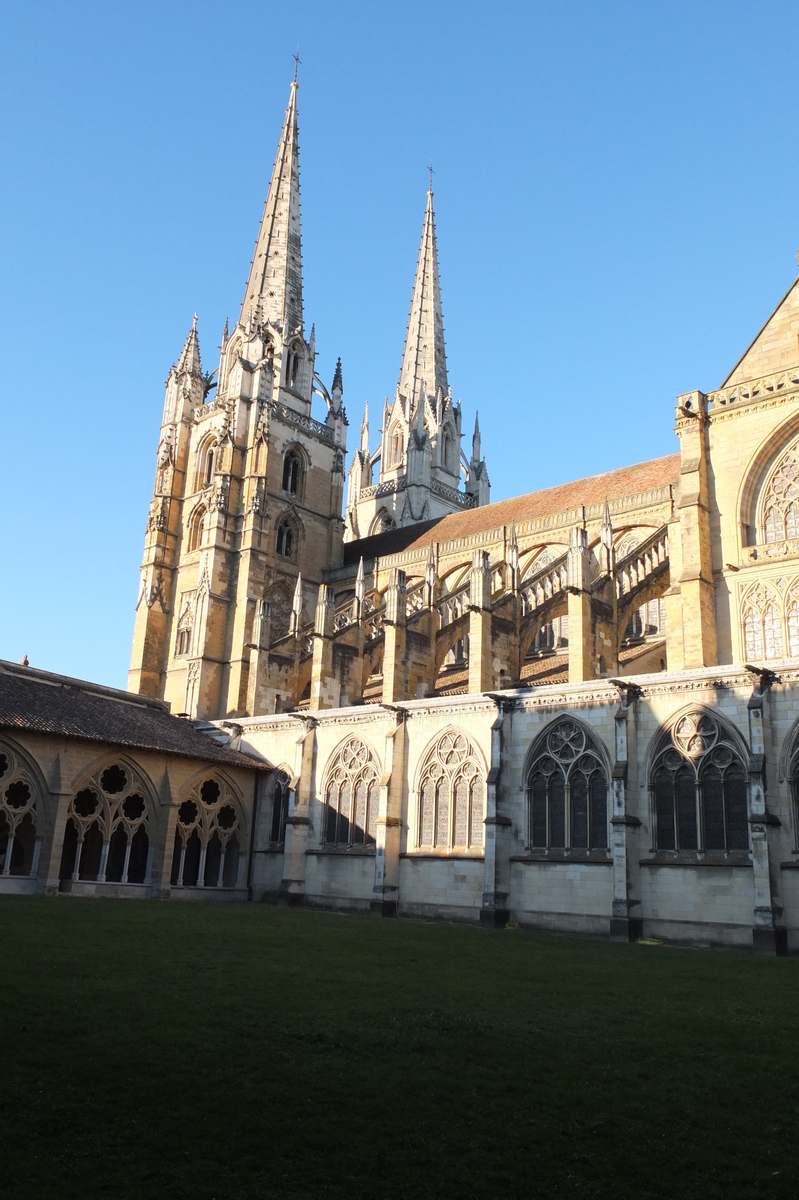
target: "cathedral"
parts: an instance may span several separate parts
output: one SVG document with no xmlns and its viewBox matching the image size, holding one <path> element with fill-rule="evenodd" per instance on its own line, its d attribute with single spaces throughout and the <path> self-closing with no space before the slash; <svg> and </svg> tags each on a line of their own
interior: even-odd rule
<svg viewBox="0 0 799 1200">
<path fill-rule="evenodd" d="M 532 928 L 609 937 L 799 953 L 799 279 L 716 390 L 677 397 L 675 454 L 493 503 L 476 413 L 464 413 L 448 382 L 432 186 L 428 190 L 398 380 L 381 413 L 365 411 L 346 471 L 348 425 L 341 361 L 328 385 L 316 372 L 315 328 L 305 326 L 302 279 L 297 84 L 294 80 L 238 320 L 224 332 L 218 365 L 203 367 L 196 318 L 167 383 L 144 545 L 127 694 L 0 663 L 0 889 L 193 899 L 217 897 Z M 86 720 L 77 733 L 63 712 L 38 719 L 44 696 L 72 687 Z M 75 738 L 105 744 L 71 770 Z"/>
</svg>

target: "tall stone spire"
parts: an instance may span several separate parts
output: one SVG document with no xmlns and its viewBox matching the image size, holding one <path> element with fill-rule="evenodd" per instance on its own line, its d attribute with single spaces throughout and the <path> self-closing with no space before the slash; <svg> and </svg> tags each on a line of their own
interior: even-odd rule
<svg viewBox="0 0 799 1200">
<path fill-rule="evenodd" d="M 445 396 L 448 389 L 443 322 L 433 206 L 432 186 L 428 191 L 424 222 L 398 387 L 398 393 L 413 401 L 417 397 L 421 385 L 428 396 L 435 398 L 441 388 Z"/>
<path fill-rule="evenodd" d="M 177 370 L 179 374 L 184 372 L 193 376 L 198 376 L 202 374 L 202 369 L 197 328 L 197 316 L 195 312 L 191 329 L 178 361 Z"/>
<path fill-rule="evenodd" d="M 291 83 L 291 92 L 272 174 L 241 312 L 240 322 L 246 325 L 249 316 L 256 315 L 282 328 L 286 323 L 290 331 L 302 329 L 303 317 L 297 105 L 297 80 Z"/>
</svg>

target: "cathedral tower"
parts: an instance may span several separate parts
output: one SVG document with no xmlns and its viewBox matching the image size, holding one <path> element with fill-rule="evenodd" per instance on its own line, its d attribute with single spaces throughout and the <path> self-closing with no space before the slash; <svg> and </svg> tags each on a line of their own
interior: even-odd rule
<svg viewBox="0 0 799 1200">
<path fill-rule="evenodd" d="M 365 410 L 360 447 L 351 464 L 348 486 L 345 540 L 354 540 L 390 529 L 434 518 L 489 502 L 489 481 L 484 460 L 479 457 L 479 431 L 476 425 L 472 458 L 467 461 L 462 452 L 462 418 L 460 402 L 454 403 L 448 381 L 432 190 L 432 181 L 429 189 L 401 365 L 394 401 L 384 405 L 380 449 L 370 456 L 368 418 Z M 380 459 L 379 480 L 372 485 L 372 466 Z M 459 490 L 461 468 L 466 475 L 466 491 Z"/>
<path fill-rule="evenodd" d="M 342 552 L 342 504 L 347 421 L 342 404 L 343 385 L 340 362 L 329 392 L 315 373 L 315 330 L 306 336 L 303 311 L 296 78 L 291 92 L 238 321 L 230 332 L 226 323 L 217 371 L 203 374 L 195 320 L 179 360 L 168 375 L 155 485 L 146 534 L 129 681 L 131 690 L 168 699 L 174 711 L 209 719 L 256 713 L 267 702 L 255 685 L 260 647 L 277 642 L 312 612 L 324 568 L 338 566 Z M 324 423 L 311 418 L 312 394 L 317 393 L 328 406 Z"/>
</svg>

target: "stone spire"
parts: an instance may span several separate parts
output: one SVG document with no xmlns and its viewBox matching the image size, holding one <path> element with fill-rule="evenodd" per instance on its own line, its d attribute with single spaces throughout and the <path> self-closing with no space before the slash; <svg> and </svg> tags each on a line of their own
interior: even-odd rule
<svg viewBox="0 0 799 1200">
<path fill-rule="evenodd" d="M 200 376 L 202 372 L 199 343 L 197 331 L 197 315 L 195 312 L 191 329 L 177 364 L 177 374 L 185 373 L 191 376 Z"/>
<path fill-rule="evenodd" d="M 297 80 L 291 84 L 291 92 L 256 245 L 240 317 L 241 324 L 245 324 L 255 314 L 281 328 L 287 325 L 289 330 L 302 329 L 303 320 L 297 103 Z"/>
<path fill-rule="evenodd" d="M 433 207 L 433 193 L 430 187 L 427 196 L 427 203 L 398 387 L 398 393 L 411 400 L 417 397 L 421 385 L 429 397 L 437 398 L 439 387 L 446 396 L 448 389 L 444 334 Z"/>
<path fill-rule="evenodd" d="M 364 407 L 364 413 L 360 430 L 361 436 L 360 448 L 362 453 L 369 456 L 369 432 L 368 409 L 368 401 L 366 401 Z"/>
</svg>

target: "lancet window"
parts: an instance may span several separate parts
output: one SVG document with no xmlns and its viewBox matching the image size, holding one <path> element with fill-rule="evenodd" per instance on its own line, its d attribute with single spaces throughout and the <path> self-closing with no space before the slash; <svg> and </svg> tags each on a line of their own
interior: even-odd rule
<svg viewBox="0 0 799 1200">
<path fill-rule="evenodd" d="M 680 717 L 665 736 L 650 775 L 650 787 L 654 812 L 655 845 L 658 850 L 721 851 L 748 851 L 747 774 L 740 750 L 734 739 L 715 718 L 705 711 L 698 710 Z"/>
<path fill-rule="evenodd" d="M 60 879 L 123 883 L 144 883 L 147 879 L 150 847 L 149 834 L 150 805 L 147 798 L 148 792 L 143 779 L 129 765 L 116 762 L 99 769 L 82 788 L 75 793 L 70 802 L 62 852 Z"/>
<path fill-rule="evenodd" d="M 773 471 L 766 485 L 760 504 L 761 540 L 770 543 L 799 538 L 799 442 L 784 452 Z"/>
<path fill-rule="evenodd" d="M 484 768 L 480 755 L 467 737 L 457 730 L 448 730 L 443 733 L 425 756 L 419 779 L 419 802 L 416 846 L 421 849 L 448 850 L 482 848 L 485 798 Z"/>
<path fill-rule="evenodd" d="M 204 505 L 200 505 L 192 514 L 189 520 L 188 543 L 188 551 L 191 552 L 200 548 L 203 542 L 207 513 Z"/>
<path fill-rule="evenodd" d="M 296 531 L 293 522 L 288 518 L 283 518 L 278 525 L 276 537 L 276 551 L 279 556 L 295 561 L 296 556 L 297 540 Z"/>
<path fill-rule="evenodd" d="M 295 451 L 288 450 L 284 457 L 283 467 L 282 488 L 284 493 L 293 497 L 297 495 L 299 490 L 301 474 L 301 464 L 299 456 Z"/>
<path fill-rule="evenodd" d="M 290 388 L 294 388 L 297 382 L 299 370 L 299 355 L 295 349 L 289 348 L 286 352 L 286 371 L 285 376 L 286 386 Z"/>
<path fill-rule="evenodd" d="M 11 748 L 4 744 L 0 748 L 0 876 L 25 876 L 37 874 L 41 838 L 37 836 L 36 788 L 32 775 Z"/>
<path fill-rule="evenodd" d="M 799 603 L 796 596 L 799 591 L 799 580 L 793 588 L 789 589 L 784 613 L 782 600 L 777 593 L 761 583 L 757 584 L 746 594 L 743 605 L 743 636 L 745 656 L 747 660 L 779 659 L 784 657 L 786 641 L 792 656 L 799 653 Z"/>
<path fill-rule="evenodd" d="M 285 839 L 285 832 L 289 806 L 290 786 L 290 780 L 288 775 L 282 771 L 278 773 L 273 792 L 270 828 L 270 841 L 275 844 L 282 844 Z"/>
<path fill-rule="evenodd" d="M 389 434 L 389 446 L 388 465 L 392 467 L 401 464 L 403 460 L 404 448 L 404 441 L 402 428 L 396 425 Z"/>
<path fill-rule="evenodd" d="M 241 857 L 239 836 L 241 825 L 238 804 L 223 780 L 215 777 L 208 777 L 197 785 L 178 807 L 173 856 L 171 882 L 174 887 L 237 887 Z"/>
<path fill-rule="evenodd" d="M 572 720 L 565 718 L 555 723 L 538 741 L 527 777 L 527 790 L 529 814 L 529 846 L 542 849 L 606 849 L 608 845 L 607 810 L 608 777 L 599 748 L 583 726 Z"/>
<path fill-rule="evenodd" d="M 350 846 L 374 846 L 376 838 L 376 824 L 378 815 L 380 770 L 376 758 L 363 741 L 354 737 L 347 740 L 335 753 L 326 772 L 324 790 L 323 842 L 331 845 Z"/>
</svg>

